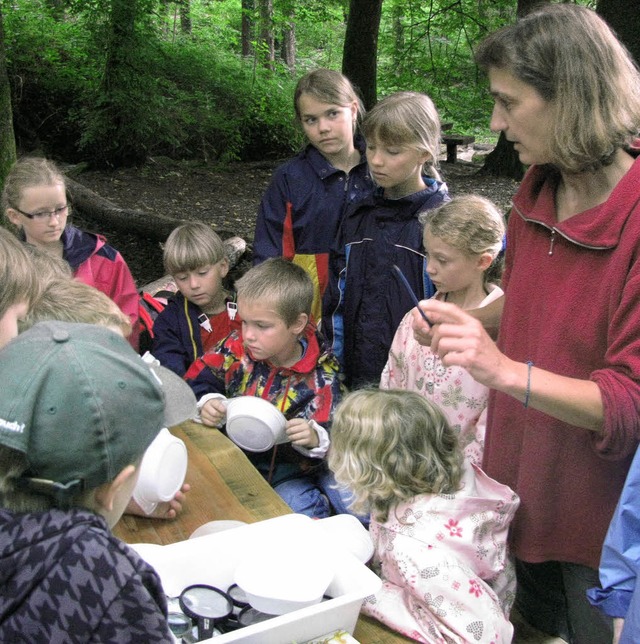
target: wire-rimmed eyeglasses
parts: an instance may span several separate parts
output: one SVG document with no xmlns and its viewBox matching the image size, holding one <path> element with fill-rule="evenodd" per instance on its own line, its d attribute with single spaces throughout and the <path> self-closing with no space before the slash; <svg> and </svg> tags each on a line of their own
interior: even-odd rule
<svg viewBox="0 0 640 644">
<path fill-rule="evenodd" d="M 14 210 L 26 217 L 33 220 L 40 221 L 54 217 L 60 218 L 66 215 L 68 210 L 68 204 L 64 204 L 66 205 L 56 208 L 51 211 L 43 211 L 35 213 L 28 213 L 23 211 L 16 207 L 13 207 Z"/>
</svg>

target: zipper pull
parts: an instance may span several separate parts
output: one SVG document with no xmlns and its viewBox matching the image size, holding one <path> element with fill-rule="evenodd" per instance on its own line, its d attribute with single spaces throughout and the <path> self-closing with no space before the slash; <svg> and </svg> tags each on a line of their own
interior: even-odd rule
<svg viewBox="0 0 640 644">
<path fill-rule="evenodd" d="M 549 257 L 553 255 L 553 247 L 554 245 L 556 232 L 554 228 L 553 230 L 552 228 L 550 240 L 550 245 L 548 253 Z"/>
</svg>

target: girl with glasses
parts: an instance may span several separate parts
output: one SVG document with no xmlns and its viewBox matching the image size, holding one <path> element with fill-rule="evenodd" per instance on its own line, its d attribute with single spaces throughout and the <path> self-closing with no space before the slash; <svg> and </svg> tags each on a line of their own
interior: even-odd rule
<svg viewBox="0 0 640 644">
<path fill-rule="evenodd" d="M 118 251 L 111 247 L 102 236 L 84 231 L 68 223 L 69 207 L 64 176 L 52 161 L 43 158 L 27 157 L 17 161 L 8 174 L 2 195 L 2 207 L 8 220 L 18 229 L 19 237 L 24 241 L 65 260 L 71 267 L 74 277 L 85 283 L 95 287 L 111 298 L 130 318 L 134 331 L 129 339 L 132 345 L 137 348 L 138 295 L 134 280 L 125 261 Z"/>
</svg>

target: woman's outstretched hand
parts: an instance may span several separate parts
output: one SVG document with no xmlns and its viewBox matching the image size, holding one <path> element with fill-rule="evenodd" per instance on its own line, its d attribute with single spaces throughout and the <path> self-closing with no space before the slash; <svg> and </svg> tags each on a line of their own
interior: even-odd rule
<svg viewBox="0 0 640 644">
<path fill-rule="evenodd" d="M 463 366 L 477 381 L 490 387 L 500 388 L 501 376 L 505 376 L 510 360 L 501 353 L 478 319 L 475 318 L 454 304 L 429 299 L 420 302 L 420 307 L 434 324 L 430 327 L 415 308 L 412 313 L 412 326 L 415 338 L 420 344 L 429 346 L 440 358 L 444 366 Z"/>
</svg>

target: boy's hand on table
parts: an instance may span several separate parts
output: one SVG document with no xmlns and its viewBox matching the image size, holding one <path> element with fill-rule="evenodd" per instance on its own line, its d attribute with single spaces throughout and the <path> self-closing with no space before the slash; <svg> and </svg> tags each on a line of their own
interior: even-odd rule
<svg viewBox="0 0 640 644">
<path fill-rule="evenodd" d="M 170 501 L 158 503 L 154 511 L 150 514 L 146 514 L 140 507 L 132 497 L 125 512 L 128 514 L 149 518 L 164 519 L 174 519 L 182 510 L 182 506 L 186 499 L 186 495 L 190 489 L 189 483 L 184 483 L 181 488 Z"/>
<path fill-rule="evenodd" d="M 318 435 L 308 421 L 302 418 L 293 418 L 295 419 L 288 420 L 285 427 L 285 430 L 292 444 L 308 449 L 312 449 L 318 447 L 319 443 Z"/>
</svg>

